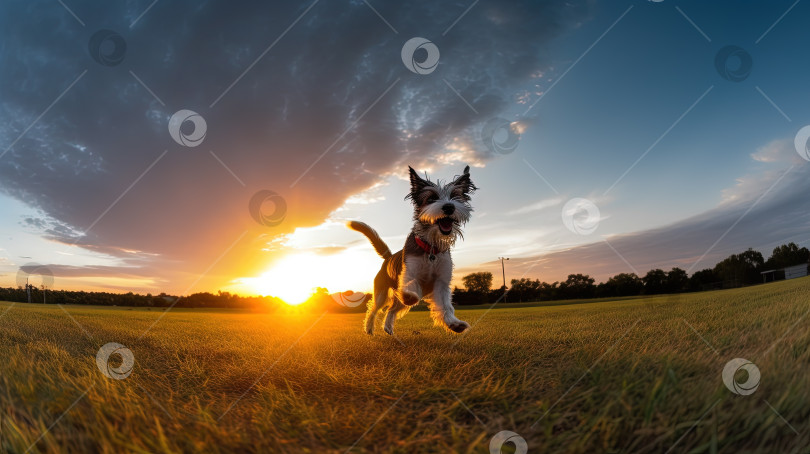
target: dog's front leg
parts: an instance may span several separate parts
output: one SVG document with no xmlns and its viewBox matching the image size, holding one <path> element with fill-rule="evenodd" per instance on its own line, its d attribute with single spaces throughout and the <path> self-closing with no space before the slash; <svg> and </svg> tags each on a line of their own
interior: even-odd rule
<svg viewBox="0 0 810 454">
<path fill-rule="evenodd" d="M 437 280 L 434 285 L 434 288 L 431 297 L 433 303 L 431 308 L 432 316 L 436 322 L 457 333 L 462 333 L 470 327 L 468 323 L 459 319 L 455 315 L 452 303 L 452 297 L 449 282 L 440 282 Z"/>
<path fill-rule="evenodd" d="M 457 333 L 463 332 L 471 326 L 468 323 L 457 318 L 452 303 L 452 294 L 450 288 L 450 283 L 452 279 L 452 262 L 448 253 L 440 257 L 436 270 L 436 278 L 433 282 L 432 290 L 429 299 L 431 303 L 431 314 L 436 324 L 442 325 L 448 329 Z"/>
</svg>

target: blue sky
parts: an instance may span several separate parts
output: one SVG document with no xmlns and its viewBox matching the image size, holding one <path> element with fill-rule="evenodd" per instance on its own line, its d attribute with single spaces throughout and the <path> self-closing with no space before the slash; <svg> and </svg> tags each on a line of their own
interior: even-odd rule
<svg viewBox="0 0 810 454">
<path fill-rule="evenodd" d="M 449 179 L 471 163 L 473 180 L 481 189 L 473 200 L 476 212 L 454 254 L 458 276 L 473 270 L 498 270 L 497 256 L 510 256 L 508 279 L 525 276 L 554 282 L 570 272 L 586 272 L 601 280 L 620 272 L 677 266 L 694 271 L 751 246 L 766 252 L 784 240 L 807 241 L 809 225 L 803 200 L 810 171 L 792 145 L 797 131 L 810 122 L 806 76 L 810 65 L 802 49 L 810 34 L 802 21 L 810 7 L 800 2 L 572 2 L 480 2 L 449 4 L 371 2 L 376 12 L 362 2 L 274 6 L 248 2 L 238 7 L 221 2 L 159 4 L 142 16 L 147 1 L 101 11 L 81 1 L 63 7 L 43 2 L 12 2 L 3 6 L 2 87 L 2 150 L 14 144 L 0 160 L 0 275 L 0 283 L 13 283 L 18 267 L 32 261 L 53 269 L 56 287 L 109 288 L 117 291 L 268 290 L 293 275 L 310 274 L 300 285 L 326 285 L 332 291 L 369 288 L 378 260 L 364 240 L 340 225 L 344 219 L 361 219 L 376 227 L 395 249 L 410 228 L 410 210 L 405 197 L 407 164 L 428 171 L 429 176 Z M 124 63 L 107 68 L 87 57 L 88 38 L 102 27 L 119 31 L 128 44 Z M 173 142 L 166 129 L 170 115 L 183 108 L 203 115 L 209 131 L 200 147 L 186 148 Z M 415 35 L 433 41 L 442 53 L 436 71 L 422 75 L 409 72 L 399 57 L 402 44 Z M 284 197 L 289 211 L 280 226 L 256 225 L 247 211 L 247 201 L 258 189 L 270 189 Z M 484 123 L 494 117 L 506 118 L 523 132 L 515 153 L 491 154 L 479 136 Z M 587 198 L 601 214 L 594 233 L 581 236 L 565 228 L 562 208 L 571 198 Z M 739 82 L 723 79 L 715 67 L 715 55 L 727 45 L 739 46 L 752 57 L 751 74 Z M 37 121 L 38 115 L 79 76 L 78 81 Z M 307 254 L 329 259 L 308 267 Z M 353 272 L 328 273 L 341 263 Z"/>
</svg>

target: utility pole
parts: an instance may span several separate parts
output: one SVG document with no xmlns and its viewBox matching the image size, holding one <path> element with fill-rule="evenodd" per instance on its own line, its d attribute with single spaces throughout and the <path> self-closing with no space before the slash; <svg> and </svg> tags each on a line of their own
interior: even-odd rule
<svg viewBox="0 0 810 454">
<path fill-rule="evenodd" d="M 27 298 L 29 305 L 31 302 L 31 293 L 30 288 L 29 279 L 27 276 L 26 281 L 26 286 Z"/>
<path fill-rule="evenodd" d="M 507 290 L 505 278 L 505 271 L 504 260 L 509 260 L 509 258 L 501 257 L 498 258 L 500 259 L 502 266 L 502 275 L 503 279 L 504 295 L 504 302 L 506 302 L 506 298 Z"/>
</svg>

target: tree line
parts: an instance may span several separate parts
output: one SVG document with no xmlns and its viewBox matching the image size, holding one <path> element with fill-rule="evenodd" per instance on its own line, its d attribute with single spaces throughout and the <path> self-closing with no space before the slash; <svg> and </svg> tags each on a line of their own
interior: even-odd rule
<svg viewBox="0 0 810 454">
<path fill-rule="evenodd" d="M 760 252 L 751 249 L 728 257 L 711 268 L 704 269 L 689 276 L 686 271 L 676 267 L 668 271 L 658 269 L 650 270 L 642 278 L 633 273 L 620 273 L 597 285 L 592 277 L 582 274 L 570 274 L 565 281 L 549 283 L 534 279 L 512 279 L 507 301 L 520 302 L 661 294 L 688 292 L 753 285 L 762 282 L 761 271 L 783 268 L 810 262 L 810 252 L 806 247 L 799 248 L 794 242 L 776 247 L 767 261 Z M 0 301 L 18 302 L 22 303 L 30 301 L 34 303 L 163 308 L 173 307 L 241 309 L 272 311 L 289 307 L 280 298 L 269 296 L 242 296 L 221 291 L 215 294 L 207 292 L 178 296 L 161 293 L 157 295 L 147 294 L 52 290 L 28 285 L 15 288 L 0 288 Z M 477 272 L 463 277 L 464 290 L 456 287 L 453 292 L 454 303 L 461 305 L 491 303 L 502 298 L 506 288 L 492 289 L 493 275 L 488 272 Z M 326 288 L 318 288 L 301 309 L 321 310 L 325 309 L 350 312 L 365 310 L 362 305 L 354 308 L 342 308 L 333 303 Z"/>
<path fill-rule="evenodd" d="M 810 250 L 792 242 L 775 248 L 767 261 L 760 252 L 750 249 L 738 254 L 733 254 L 710 268 L 698 271 L 689 276 L 685 270 L 675 267 L 668 271 L 654 268 L 641 277 L 634 273 L 620 273 L 611 277 L 607 281 L 596 284 L 594 278 L 584 274 L 570 274 L 566 280 L 550 283 L 528 278 L 512 279 L 506 298 L 512 302 L 522 302 L 663 294 L 691 292 L 755 285 L 763 282 L 761 272 L 810 263 Z M 503 286 L 498 289 L 492 289 L 493 274 L 488 272 L 477 272 L 462 277 L 463 289 L 456 287 L 453 292 L 453 302 L 460 305 L 490 303 L 502 298 L 506 290 Z M 777 274 L 776 279 L 784 279 L 784 272 L 781 276 Z"/>
<path fill-rule="evenodd" d="M 29 295 L 31 303 L 92 305 L 105 306 L 122 306 L 156 308 L 180 307 L 197 308 L 270 309 L 280 307 L 284 302 L 277 297 L 243 296 L 220 291 L 216 294 L 205 292 L 197 293 L 182 297 L 160 293 L 160 295 L 127 293 L 123 294 L 116 293 L 57 290 L 51 290 L 31 285 L 15 288 L 0 288 L 0 301 L 19 302 L 29 302 Z"/>
</svg>

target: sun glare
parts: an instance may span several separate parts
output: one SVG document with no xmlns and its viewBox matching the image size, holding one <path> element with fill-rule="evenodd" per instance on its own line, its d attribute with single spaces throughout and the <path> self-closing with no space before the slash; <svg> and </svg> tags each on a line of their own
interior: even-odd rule
<svg viewBox="0 0 810 454">
<path fill-rule="evenodd" d="M 367 251 L 356 251 L 348 250 L 339 253 L 327 255 L 318 255 L 314 253 L 300 253 L 287 256 L 258 277 L 241 279 L 245 284 L 259 294 L 279 297 L 289 305 L 297 305 L 306 301 L 318 287 L 325 287 L 331 293 L 349 290 L 368 291 L 380 262 L 374 259 L 375 256 Z"/>
</svg>

